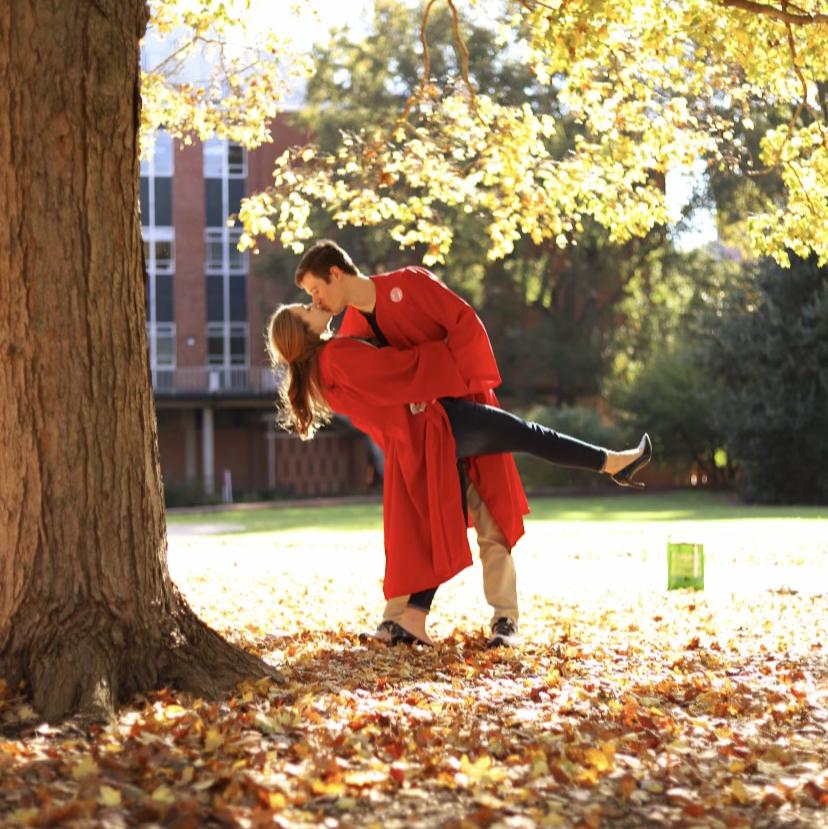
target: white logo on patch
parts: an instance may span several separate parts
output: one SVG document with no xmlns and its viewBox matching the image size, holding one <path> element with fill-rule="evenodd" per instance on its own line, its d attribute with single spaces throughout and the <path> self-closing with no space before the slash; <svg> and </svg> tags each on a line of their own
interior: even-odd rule
<svg viewBox="0 0 828 829">
<path fill-rule="evenodd" d="M 394 287 L 390 292 L 390 300 L 396 303 L 400 302 L 403 298 L 403 291 L 398 287 Z"/>
</svg>

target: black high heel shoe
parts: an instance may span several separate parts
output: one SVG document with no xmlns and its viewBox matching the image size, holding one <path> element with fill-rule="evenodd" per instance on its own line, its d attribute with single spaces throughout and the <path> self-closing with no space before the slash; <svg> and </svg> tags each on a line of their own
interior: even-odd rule
<svg viewBox="0 0 828 829">
<path fill-rule="evenodd" d="M 638 448 L 643 451 L 638 458 L 614 474 L 610 476 L 614 482 L 620 486 L 628 487 L 641 488 L 645 487 L 644 483 L 633 480 L 633 475 L 650 462 L 652 455 L 652 445 L 648 434 L 644 433 Z"/>
</svg>

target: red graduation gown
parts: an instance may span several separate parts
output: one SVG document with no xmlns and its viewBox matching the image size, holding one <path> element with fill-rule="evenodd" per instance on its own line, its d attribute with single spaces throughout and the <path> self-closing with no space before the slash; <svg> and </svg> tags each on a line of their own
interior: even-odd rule
<svg viewBox="0 0 828 829">
<path fill-rule="evenodd" d="M 386 559 L 385 593 L 388 598 L 435 586 L 471 563 L 455 470 L 454 443 L 447 417 L 440 406 L 429 406 L 422 415 L 412 416 L 405 408 L 403 416 L 414 421 L 414 432 L 394 431 L 392 440 L 385 436 L 388 414 L 384 424 L 369 425 L 370 411 L 352 420 L 382 446 L 386 454 L 384 492 Z M 442 396 L 461 397 L 494 406 L 499 405 L 493 390 L 501 381 L 488 335 L 474 310 L 425 268 L 412 267 L 372 277 L 376 290 L 376 321 L 392 347 L 407 349 L 429 343 L 444 343 L 465 386 L 452 392 L 445 384 L 445 359 L 428 350 L 419 357 L 428 361 L 427 372 L 434 383 L 420 395 L 402 386 L 398 391 L 410 401 L 423 401 Z M 511 453 L 474 457 L 467 462 L 468 474 L 511 548 L 524 533 L 522 516 L 530 511 Z M 362 314 L 349 307 L 340 328 L 339 337 L 373 337 L 373 332 Z M 384 385 L 397 387 L 390 377 L 373 389 L 382 399 Z M 415 476 L 410 471 L 415 465 L 421 471 Z M 427 422 L 417 423 L 417 417 L 425 417 Z"/>
</svg>

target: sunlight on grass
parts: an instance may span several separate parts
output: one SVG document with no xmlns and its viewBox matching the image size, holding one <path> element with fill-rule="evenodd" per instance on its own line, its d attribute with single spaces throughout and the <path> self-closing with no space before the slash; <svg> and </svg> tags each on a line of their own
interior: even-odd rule
<svg viewBox="0 0 828 829">
<path fill-rule="evenodd" d="M 667 539 L 704 544 L 706 599 L 726 606 L 731 595 L 779 589 L 810 594 L 825 592 L 828 555 L 828 509 L 748 507 L 725 497 L 692 492 L 665 495 L 599 498 L 535 499 L 525 535 L 514 549 L 522 607 L 538 609 L 553 601 L 576 601 L 587 606 L 613 606 L 643 596 L 667 595 Z M 381 607 L 384 554 L 380 504 L 226 511 L 171 516 L 171 568 L 177 581 L 198 581 L 200 597 L 216 608 L 236 604 L 239 618 L 252 616 L 254 628 L 273 626 L 273 596 L 268 593 L 258 609 L 251 595 L 237 596 L 241 584 L 266 581 L 292 596 L 306 596 L 309 603 L 336 601 L 337 609 L 325 608 L 325 625 L 334 617 L 350 629 L 375 625 Z M 473 530 L 470 534 L 475 564 L 440 589 L 433 617 L 436 629 L 486 622 L 488 611 L 481 590 L 482 577 Z M 297 619 L 280 619 L 278 624 L 299 630 L 313 624 L 314 612 Z M 198 535 L 199 527 L 208 527 L 210 534 Z M 196 608 L 209 616 L 209 606 Z"/>
</svg>

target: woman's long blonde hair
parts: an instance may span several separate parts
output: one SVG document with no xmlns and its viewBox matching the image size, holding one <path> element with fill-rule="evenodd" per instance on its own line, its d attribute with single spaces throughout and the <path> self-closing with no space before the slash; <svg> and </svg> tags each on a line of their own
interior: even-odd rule
<svg viewBox="0 0 828 829">
<path fill-rule="evenodd" d="M 331 419 L 332 413 L 322 393 L 318 365 L 319 353 L 326 341 L 309 329 L 301 318 L 291 311 L 297 305 L 281 305 L 272 315 L 268 323 L 267 347 L 271 362 L 278 379 L 280 366 L 286 366 L 287 370 L 279 386 L 281 408 L 277 414 L 277 424 L 289 430 L 295 430 L 303 440 L 311 439 L 319 428 Z"/>
</svg>

